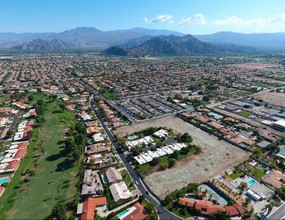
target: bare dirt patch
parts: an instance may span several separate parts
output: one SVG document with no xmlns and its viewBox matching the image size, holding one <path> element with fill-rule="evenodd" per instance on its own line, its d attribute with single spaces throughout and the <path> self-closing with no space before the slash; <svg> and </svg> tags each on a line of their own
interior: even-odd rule
<svg viewBox="0 0 285 220">
<path fill-rule="evenodd" d="M 163 199 L 166 195 L 175 190 L 181 188 L 191 182 L 201 182 L 206 181 L 221 173 L 223 171 L 247 159 L 248 159 L 249 154 L 242 150 L 222 140 L 218 140 L 215 136 L 211 135 L 176 117 L 171 116 L 169 117 L 163 118 L 119 128 L 114 133 L 120 136 L 124 136 L 151 126 L 156 127 L 165 127 L 173 129 L 176 132 L 183 133 L 187 132 L 192 136 L 194 144 L 201 148 L 202 152 L 198 155 L 194 156 L 193 155 L 177 163 L 176 167 L 163 171 L 155 172 L 145 177 L 145 181 L 154 193 Z"/>
<path fill-rule="evenodd" d="M 232 64 L 228 66 L 233 66 L 246 69 L 261 69 L 271 67 L 278 67 L 281 65 L 277 63 L 243 63 L 239 64 Z"/>
<path fill-rule="evenodd" d="M 285 97 L 285 93 L 269 92 L 271 93 L 266 93 L 255 96 L 255 99 L 262 99 L 262 100 L 271 104 L 280 106 L 285 107 L 285 101 L 284 103 Z"/>
<path fill-rule="evenodd" d="M 271 83 L 280 84 L 285 84 L 285 81 L 277 80 L 269 78 L 261 77 L 252 77 L 253 80 L 257 80 L 263 82 L 270 83 L 273 84 Z"/>
</svg>

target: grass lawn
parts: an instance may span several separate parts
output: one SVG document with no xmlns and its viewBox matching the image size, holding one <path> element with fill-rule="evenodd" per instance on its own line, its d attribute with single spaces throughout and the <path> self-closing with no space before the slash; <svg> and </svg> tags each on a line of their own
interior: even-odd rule
<svg viewBox="0 0 285 220">
<path fill-rule="evenodd" d="M 112 92 L 107 90 L 103 90 L 105 91 L 101 94 L 107 99 L 116 99 L 117 97 L 117 95 L 115 91 Z"/>
<path fill-rule="evenodd" d="M 159 164 L 155 165 L 156 166 L 151 166 L 150 163 L 148 163 L 141 165 L 138 167 L 138 171 L 143 175 L 146 175 L 154 172 L 159 170 L 161 166 L 165 165 L 167 168 L 169 165 L 169 163 L 170 155 L 166 155 L 159 158 L 160 160 Z M 192 147 L 188 153 L 189 154 L 184 155 L 180 153 L 178 155 L 176 162 L 180 161 L 185 158 L 190 156 L 191 155 L 195 154 L 197 151 L 197 149 Z"/>
<path fill-rule="evenodd" d="M 186 209 L 187 208 L 181 207 L 175 207 L 171 205 L 167 205 L 165 208 L 170 211 L 174 213 L 174 214 L 183 218 L 184 219 L 188 218 L 194 215 L 191 215 L 193 214 L 187 212 Z"/>
<path fill-rule="evenodd" d="M 122 176 L 124 181 L 128 187 L 129 190 L 131 191 L 135 190 L 135 188 L 134 183 L 129 174 L 127 171 L 128 170 L 122 170 L 121 173 Z"/>
<path fill-rule="evenodd" d="M 248 164 L 246 167 L 248 171 L 249 171 L 251 175 L 255 176 L 257 178 L 261 178 L 265 175 L 265 171 L 261 169 L 254 166 L 252 166 Z"/>
<path fill-rule="evenodd" d="M 52 113 L 56 110 L 59 110 L 59 105 L 60 101 L 56 100 L 47 104 L 47 109 L 44 116 L 46 122 L 40 127 L 33 130 L 33 137 L 28 148 L 28 152 L 12 180 L 8 185 L 7 189 L 4 194 L 0 199 L 0 219 L 32 219 L 36 218 L 41 219 L 47 217 L 58 202 L 69 202 L 77 198 L 78 189 L 77 184 L 79 180 L 78 174 L 80 163 L 73 165 L 66 162 L 66 153 L 61 142 L 64 140 L 63 130 L 69 126 L 69 124 L 74 124 L 75 120 L 71 114 L 65 112 L 61 113 Z M 34 177 L 25 174 L 27 169 L 32 169 L 35 173 Z M 47 97 L 42 98 L 47 101 Z"/>
<path fill-rule="evenodd" d="M 265 174 L 265 172 L 259 169 L 255 169 L 253 172 L 253 175 L 258 178 L 262 178 Z"/>
<path fill-rule="evenodd" d="M 243 110 L 241 110 L 237 113 L 240 114 L 241 116 L 248 117 L 252 114 L 250 112 Z"/>
<path fill-rule="evenodd" d="M 238 178 L 243 174 L 241 173 L 233 173 L 229 175 L 230 178 L 234 180 Z"/>
<path fill-rule="evenodd" d="M 144 164 L 139 166 L 138 170 L 141 174 L 145 174 L 153 171 L 153 172 L 159 169 L 160 165 L 165 164 L 167 167 L 168 165 L 168 156 L 164 156 L 159 158 L 160 159 L 160 163 L 154 166 L 152 166 L 148 163 Z"/>
<path fill-rule="evenodd" d="M 0 102 L 5 102 L 10 99 L 9 95 L 5 94 L 0 94 Z"/>
</svg>

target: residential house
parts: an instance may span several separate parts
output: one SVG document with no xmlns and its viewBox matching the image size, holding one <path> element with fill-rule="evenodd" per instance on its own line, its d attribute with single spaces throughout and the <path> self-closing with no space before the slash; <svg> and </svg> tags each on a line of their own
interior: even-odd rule
<svg viewBox="0 0 285 220">
<path fill-rule="evenodd" d="M 95 211 L 96 207 L 98 207 L 103 206 L 107 204 L 107 198 L 105 197 L 98 197 L 96 198 L 87 198 L 85 202 L 79 204 L 77 210 L 77 214 L 82 216 L 79 218 L 82 220 L 93 220 L 95 217 Z"/>
<path fill-rule="evenodd" d="M 93 171 L 90 169 L 86 170 L 85 169 L 84 175 L 82 188 L 81 195 L 100 195 L 104 193 L 104 189 L 102 183 L 102 182 L 98 173 L 100 171 Z"/>
<path fill-rule="evenodd" d="M 114 201 L 118 203 L 121 203 L 130 200 L 132 197 L 131 193 L 128 189 L 128 188 L 125 183 L 126 182 L 122 182 L 118 183 L 113 183 L 109 188 L 113 197 Z"/>
<path fill-rule="evenodd" d="M 123 180 L 122 175 L 113 167 L 111 167 L 106 170 L 106 174 L 108 181 L 110 184 L 122 181 Z"/>
</svg>

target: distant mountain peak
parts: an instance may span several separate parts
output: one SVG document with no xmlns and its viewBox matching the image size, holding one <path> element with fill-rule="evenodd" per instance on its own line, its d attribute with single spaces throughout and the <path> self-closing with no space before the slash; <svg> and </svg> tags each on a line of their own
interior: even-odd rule
<svg viewBox="0 0 285 220">
<path fill-rule="evenodd" d="M 106 55 L 113 55 L 120 56 L 124 56 L 128 55 L 128 51 L 125 49 L 117 45 L 113 46 L 101 52 L 101 54 Z"/>
<path fill-rule="evenodd" d="M 116 46 L 108 49 L 103 52 L 103 54 L 116 55 L 127 55 L 125 54 L 132 55 L 180 55 L 203 54 L 215 54 L 236 53 L 240 53 L 251 52 L 255 51 L 254 48 L 246 47 L 240 47 L 233 45 L 220 45 L 202 42 L 191 35 L 187 35 L 182 37 L 172 35 L 168 36 L 158 36 L 146 41 L 141 44 L 128 49 L 120 48 Z"/>
<path fill-rule="evenodd" d="M 57 39 L 53 39 L 50 41 L 45 40 L 41 38 L 38 38 L 30 42 L 15 46 L 15 47 L 12 48 L 18 50 L 38 51 L 50 51 L 59 50 L 70 49 L 74 47 L 73 45 Z"/>
</svg>

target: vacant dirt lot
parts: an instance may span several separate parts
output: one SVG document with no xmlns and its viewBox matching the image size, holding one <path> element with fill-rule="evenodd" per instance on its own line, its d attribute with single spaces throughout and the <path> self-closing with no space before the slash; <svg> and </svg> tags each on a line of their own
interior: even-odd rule
<svg viewBox="0 0 285 220">
<path fill-rule="evenodd" d="M 285 84 L 285 82 L 280 80 L 276 80 L 268 78 L 262 77 L 252 77 L 253 80 L 256 80 L 269 83 L 273 84 L 271 83 L 281 84 Z"/>
<path fill-rule="evenodd" d="M 271 104 L 277 105 L 280 106 L 285 107 L 285 101 L 284 103 L 285 97 L 285 93 L 269 92 L 271 93 L 266 93 L 255 96 L 255 99 L 262 99 L 262 100 Z"/>
<path fill-rule="evenodd" d="M 171 128 L 176 132 L 182 133 L 187 132 L 192 135 L 194 144 L 200 147 L 202 151 L 199 155 L 193 156 L 184 160 L 179 162 L 174 168 L 159 172 L 152 173 L 144 179 L 148 185 L 157 196 L 163 198 L 171 192 L 184 186 L 191 182 L 202 182 L 210 179 L 227 169 L 248 158 L 249 154 L 238 148 L 228 143 L 218 139 L 214 136 L 210 135 L 207 133 L 178 118 L 172 116 L 147 122 L 136 125 L 118 128 L 115 133 L 121 136 L 124 136 L 133 132 L 138 131 L 151 126 L 156 127 L 161 126 Z"/>
<path fill-rule="evenodd" d="M 233 64 L 229 65 L 232 66 L 248 69 L 261 69 L 271 67 L 278 67 L 281 65 L 277 63 L 242 63 L 240 64 Z"/>
</svg>

